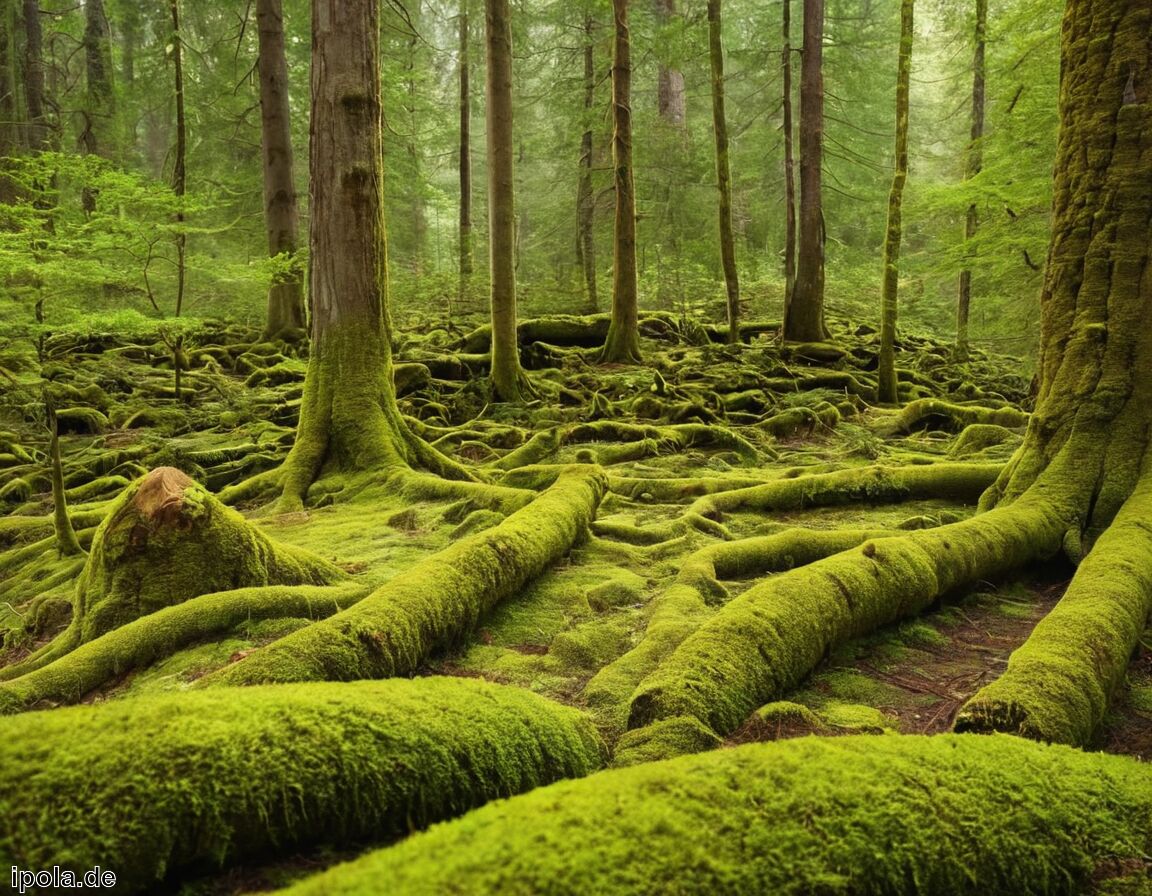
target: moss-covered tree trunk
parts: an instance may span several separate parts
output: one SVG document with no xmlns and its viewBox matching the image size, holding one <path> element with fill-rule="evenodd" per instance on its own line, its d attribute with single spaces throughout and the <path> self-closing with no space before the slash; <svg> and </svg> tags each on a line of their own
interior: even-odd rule
<svg viewBox="0 0 1152 896">
<path fill-rule="evenodd" d="M 514 157 L 512 91 L 512 37 L 507 0 L 486 0 L 487 92 L 487 129 L 492 342 L 491 351 L 491 379 L 496 398 L 505 401 L 521 401 L 525 379 L 520 365 L 517 336 L 515 263 L 516 233 L 513 176 Z"/>
<path fill-rule="evenodd" d="M 170 0 L 169 8 L 172 31 L 171 44 L 171 54 L 175 103 L 175 135 L 176 143 L 173 159 L 172 186 L 179 208 L 186 193 L 187 125 L 185 99 L 180 5 L 179 0 Z M 186 257 L 187 235 L 184 226 L 185 214 L 181 207 L 176 213 L 176 230 L 174 237 L 177 254 L 176 271 L 177 281 L 175 307 L 175 313 L 178 317 L 182 311 L 186 282 Z M 174 358 L 174 368 L 176 372 L 176 398 L 180 400 L 180 364 Z"/>
<path fill-rule="evenodd" d="M 283 508 L 300 508 L 309 487 L 325 465 L 340 471 L 402 469 L 415 460 L 428 464 L 431 451 L 410 434 L 396 406 L 387 305 L 387 262 L 382 197 L 382 112 L 378 71 L 378 0 L 315 0 L 313 7 L 310 167 L 310 292 L 313 312 L 311 353 L 296 441 L 283 467 Z"/>
<path fill-rule="evenodd" d="M 275 276 L 269 290 L 266 334 L 270 337 L 302 333 L 306 325 L 302 278 L 296 263 L 298 244 L 298 222 L 297 199 L 293 170 L 287 64 L 281 0 L 257 0 L 256 9 L 259 48 L 258 59 L 262 128 L 263 178 L 266 229 L 270 258 L 280 257 L 282 268 Z"/>
<path fill-rule="evenodd" d="M 796 274 L 796 256 L 797 234 L 792 92 L 791 0 L 782 0 L 782 138 L 784 142 L 785 219 L 784 274 L 785 278 L 784 321 L 788 318 Z"/>
<path fill-rule="evenodd" d="M 822 58 L 824 19 L 824 0 L 804 0 L 804 42 L 801 65 L 799 143 L 800 157 L 799 249 L 796 278 L 785 322 L 785 338 L 798 341 L 818 341 L 824 338 L 824 225 L 822 207 L 823 106 L 824 96 Z"/>
<path fill-rule="evenodd" d="M 26 144 L 33 151 L 48 149 L 52 141 L 50 129 L 45 115 L 46 97 L 45 77 L 43 57 L 43 35 L 39 0 L 23 0 L 23 19 L 25 40 L 23 73 L 24 81 L 24 95 L 27 119 Z"/>
<path fill-rule="evenodd" d="M 469 0 L 461 0 L 458 25 L 459 29 L 459 56 L 458 60 L 459 96 L 459 144 L 458 167 L 459 193 L 458 248 L 458 300 L 462 306 L 468 301 L 473 270 L 472 217 L 471 111 L 469 8 Z"/>
<path fill-rule="evenodd" d="M 103 0 L 88 0 L 85 4 L 85 23 L 84 42 L 86 81 L 86 105 L 84 111 L 84 127 L 79 137 L 85 153 L 113 156 L 110 137 L 114 132 L 112 121 L 114 106 L 114 94 L 112 84 L 112 67 L 110 31 Z M 86 199 L 95 200 L 86 194 Z"/>
<path fill-rule="evenodd" d="M 740 295 L 732 223 L 732 194 L 729 155 L 729 142 L 725 108 L 725 98 L 721 0 L 708 0 L 707 13 L 709 28 L 709 48 L 717 179 L 719 197 L 718 208 L 721 259 L 726 288 L 728 333 L 729 344 L 739 342 L 740 308 Z"/>
<path fill-rule="evenodd" d="M 903 193 L 908 171 L 909 88 L 914 24 L 914 0 L 901 0 L 901 34 L 899 54 L 896 99 L 895 132 L 895 167 L 889 198 L 887 225 L 883 254 L 880 342 L 878 378 L 878 397 L 881 402 L 894 403 L 898 401 L 895 361 L 895 342 L 898 308 L 899 259 L 902 235 L 901 209 Z"/>
<path fill-rule="evenodd" d="M 657 92 L 657 109 L 659 118 L 677 130 L 684 131 L 687 123 L 686 114 L 686 91 L 684 73 L 664 59 L 660 59 L 658 69 Z M 674 0 L 655 0 L 654 6 L 657 24 L 664 29 L 680 17 Z"/>
<path fill-rule="evenodd" d="M 604 362 L 636 363 L 640 361 L 636 251 L 635 194 L 632 155 L 631 86 L 631 53 L 628 14 L 628 0 L 613 0 L 614 28 L 614 50 L 612 72 L 613 141 L 612 147 L 616 204 L 614 228 L 614 258 L 612 314 L 610 326 L 601 357 Z"/>
<path fill-rule="evenodd" d="M 584 15 L 583 79 L 584 101 L 584 129 L 582 134 L 577 195 L 577 224 L 576 257 L 583 281 L 586 308 L 591 314 L 599 311 L 597 291 L 594 230 L 595 198 L 592 176 L 594 145 L 593 119 L 595 98 L 595 47 L 594 42 L 595 20 L 590 12 Z"/>
<path fill-rule="evenodd" d="M 969 179 L 981 172 L 983 159 L 982 147 L 985 117 L 985 88 L 986 78 L 985 55 L 987 12 L 987 0 L 975 0 L 975 30 L 970 141 L 966 149 L 965 170 L 965 179 Z M 959 275 L 957 303 L 957 329 L 955 353 L 958 360 L 966 360 L 969 348 L 969 320 L 972 271 L 966 263 Z M 965 229 L 965 243 L 969 242 L 976 234 L 979 222 L 976 203 L 969 204 L 966 214 Z"/>
</svg>

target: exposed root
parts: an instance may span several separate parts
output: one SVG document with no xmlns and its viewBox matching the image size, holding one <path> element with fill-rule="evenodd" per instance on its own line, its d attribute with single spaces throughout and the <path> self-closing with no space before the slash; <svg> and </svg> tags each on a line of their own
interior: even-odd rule
<svg viewBox="0 0 1152 896">
<path fill-rule="evenodd" d="M 71 704 L 120 675 L 157 661 L 199 640 L 224 633 L 245 622 L 274 618 L 323 619 L 354 604 L 368 592 L 365 587 L 351 583 L 334 586 L 267 586 L 203 595 L 149 614 L 75 648 L 52 663 L 0 685 L 0 715 L 47 704 Z"/>
<path fill-rule="evenodd" d="M 243 859 L 292 854 L 301 847 L 395 838 L 488 801 L 567 777 L 584 775 L 601 765 L 601 745 L 591 725 L 579 713 L 522 690 L 462 679 L 428 678 L 419 680 L 283 686 L 141 698 L 0 719 L 0 854 L 6 866 L 90 868 L 95 865 L 115 869 L 117 893 L 140 893 L 181 872 L 212 870 Z"/>
<path fill-rule="evenodd" d="M 937 399 L 919 399 L 908 404 L 899 413 L 881 419 L 876 426 L 877 433 L 886 437 L 908 433 L 931 424 L 935 428 L 943 428 L 958 432 L 967 426 L 975 424 L 991 424 L 1013 429 L 1021 428 L 1027 425 L 1029 415 L 1013 407 L 991 408 L 968 405 L 960 405 Z"/>
<path fill-rule="evenodd" d="M 200 680 L 205 684 L 252 684 L 274 681 L 347 680 L 412 674 L 434 651 L 455 644 L 472 632 L 482 615 L 502 600 L 514 594 L 562 556 L 585 534 L 606 486 L 604 474 L 596 467 L 572 467 L 552 488 L 500 524 L 457 543 L 402 572 L 351 609 L 289 635 L 233 665 Z"/>
<path fill-rule="evenodd" d="M 865 543 L 862 548 L 842 553 L 762 582 L 731 602 L 684 641 L 671 657 L 643 682 L 632 700 L 629 727 L 639 727 L 677 715 L 695 716 L 723 736 L 737 729 L 755 708 L 777 698 L 813 669 L 832 648 L 878 627 L 921 612 L 935 600 L 972 581 L 992 578 L 1031 561 L 1056 554 L 1072 521 L 1068 513 L 1043 497 L 1027 496 L 1016 503 L 955 524 Z"/>
<path fill-rule="evenodd" d="M 1024 645 L 1014 652 L 1003 675 L 977 693 L 960 711 L 955 724 L 959 731 L 1003 731 L 1037 739 L 1083 746 L 1090 744 L 1108 709 L 1110 699 L 1123 681 L 1132 654 L 1152 612 L 1152 476 L 1145 476 L 1079 567 L 1064 597 L 1036 627 Z"/>
<path fill-rule="evenodd" d="M 724 893 L 1057 894 L 1087 892 L 1109 876 L 1108 867 L 1145 869 L 1152 836 L 1152 781 L 1144 765 L 1126 757 L 1095 755 L 1003 737 L 943 736 L 808 738 L 743 747 L 600 773 L 580 781 L 565 782 L 494 805 L 303 881 L 285 892 L 289 896 L 367 896 L 380 893 L 524 896 L 535 893 L 634 896 L 653 893 L 704 894 Z"/>
</svg>

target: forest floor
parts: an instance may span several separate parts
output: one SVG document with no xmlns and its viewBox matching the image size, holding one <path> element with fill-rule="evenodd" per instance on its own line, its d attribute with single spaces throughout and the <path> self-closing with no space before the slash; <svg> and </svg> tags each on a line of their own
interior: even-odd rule
<svg viewBox="0 0 1152 896">
<path fill-rule="evenodd" d="M 844 469 L 947 462 L 1005 463 L 1021 438 L 1023 418 L 968 428 L 958 408 L 1026 409 L 1029 396 L 1019 361 L 976 354 L 967 364 L 954 364 L 943 345 L 907 336 L 900 357 L 903 401 L 940 400 L 917 419 L 874 407 L 875 336 L 866 329 L 836 331 L 834 345 L 783 347 L 753 327 L 746 346 L 726 347 L 664 315 L 645 321 L 644 367 L 599 367 L 592 362 L 599 324 L 553 326 L 524 353 L 540 396 L 523 408 L 486 404 L 483 382 L 484 333 L 440 329 L 409 337 L 397 353 L 400 406 L 418 432 L 438 448 L 506 485 L 531 485 L 546 464 L 598 462 L 612 478 L 590 534 L 559 563 L 489 614 L 467 644 L 446 646 L 422 671 L 512 684 L 591 712 L 609 747 L 624 733 L 635 677 L 613 684 L 600 674 L 642 644 L 650 620 L 691 555 L 710 545 L 802 529 L 906 530 L 955 521 L 975 513 L 975 502 L 891 496 L 784 510 L 736 509 L 698 525 L 684 520 L 704 481 L 737 487 Z M 47 384 L 58 411 L 70 512 L 86 549 L 109 502 L 131 481 L 156 466 L 177 466 L 216 492 L 281 463 L 292 443 L 307 363 L 285 345 L 262 342 L 257 334 L 223 326 L 190 336 L 180 401 L 174 396 L 171 346 L 159 338 L 127 340 L 106 332 L 51 337 L 35 352 L 14 344 L 0 350 L 0 363 L 22 387 L 7 391 L 0 435 L 0 667 L 17 663 L 65 629 L 84 557 L 60 558 L 54 546 L 40 387 Z M 1009 581 L 988 582 L 834 651 L 793 693 L 755 713 L 725 744 L 822 734 L 947 732 L 960 705 L 1003 669 L 1009 656 L 1060 597 L 1074 570 L 1055 560 Z M 410 565 L 502 520 L 502 515 L 467 501 L 412 501 L 373 481 L 343 478 L 314 488 L 304 513 L 274 514 L 262 497 L 238 505 L 268 535 L 331 560 L 366 586 L 376 587 Z M 129 670 L 83 697 L 84 703 L 187 689 L 191 683 L 312 621 L 282 618 L 241 624 L 224 636 L 194 644 L 143 668 Z M 1152 759 L 1152 634 L 1140 648 L 1097 747 Z M 325 853 L 188 883 L 185 894 L 254 892 L 324 866 L 345 856 Z M 764 576 L 720 580 L 717 595 L 694 619 L 695 626 Z"/>
</svg>

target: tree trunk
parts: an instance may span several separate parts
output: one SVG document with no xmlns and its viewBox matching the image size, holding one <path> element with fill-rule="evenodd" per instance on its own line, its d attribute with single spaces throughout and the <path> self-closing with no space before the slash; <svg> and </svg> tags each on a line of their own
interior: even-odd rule
<svg viewBox="0 0 1152 896">
<path fill-rule="evenodd" d="M 309 243 L 312 344 L 296 441 L 283 469 L 283 509 L 300 509 L 308 489 L 325 465 L 343 471 L 404 469 L 414 460 L 426 460 L 429 449 L 410 435 L 396 405 L 387 306 L 387 263 L 382 192 L 382 110 L 379 77 L 379 0 L 314 0 L 312 40 Z"/>
<path fill-rule="evenodd" d="M 898 305 L 899 260 L 902 235 L 901 205 L 908 169 L 908 147 L 910 70 L 914 29 L 914 0 L 901 0 L 901 30 L 896 97 L 895 148 L 895 166 L 889 199 L 887 226 L 883 252 L 883 261 L 878 389 L 879 402 L 895 404 L 898 400 L 895 361 L 895 341 Z"/>
<path fill-rule="evenodd" d="M 45 150 L 51 146 L 50 130 L 45 113 L 45 77 L 43 57 L 43 39 L 39 0 L 24 0 L 23 11 L 25 38 L 24 73 L 24 88 L 27 117 L 27 146 L 33 150 Z"/>
<path fill-rule="evenodd" d="M 170 0 L 170 8 L 172 31 L 172 60 L 174 67 L 174 83 L 176 114 L 176 144 L 172 179 L 173 191 L 181 204 L 186 191 L 187 125 L 186 121 L 181 26 L 179 0 Z M 186 249 L 187 235 L 184 228 L 185 217 L 182 208 L 176 215 L 177 230 L 175 236 L 177 255 L 177 291 L 175 311 L 176 316 L 181 316 L 186 280 Z M 177 399 L 181 398 L 177 384 Z"/>
<path fill-rule="evenodd" d="M 783 319 L 787 322 L 796 275 L 796 254 L 797 232 L 794 149 L 792 87 L 791 0 L 783 0 L 782 5 L 782 124 L 784 148 L 785 204 L 785 232 L 784 265 L 785 286 Z"/>
<path fill-rule="evenodd" d="M 585 13 L 584 30 L 585 41 L 583 50 L 584 72 L 584 117 L 585 127 L 582 135 L 577 196 L 577 228 L 576 257 L 583 280 L 586 308 L 589 313 L 599 312 L 597 289 L 594 230 L 595 196 L 592 175 L 594 148 L 593 115 L 595 100 L 595 63 L 594 36 L 595 22 L 590 13 Z"/>
<path fill-rule="evenodd" d="M 984 134 L 985 106 L 985 50 L 987 7 L 987 0 L 976 0 L 975 45 L 973 63 L 973 84 L 971 114 L 971 132 L 966 154 L 965 180 L 970 179 L 980 172 L 982 167 L 982 142 Z M 969 317 L 971 294 L 971 270 L 966 262 L 959 275 L 957 306 L 957 334 L 954 354 L 958 360 L 967 360 L 969 348 Z M 978 227 L 978 213 L 976 203 L 971 203 L 967 209 L 965 227 L 965 255 L 971 253 L 968 244 L 976 234 Z"/>
<path fill-rule="evenodd" d="M 473 269 L 472 223 L 472 203 L 471 138 L 471 103 L 469 45 L 469 19 L 468 0 L 461 0 L 459 19 L 459 187 L 460 194 L 459 211 L 459 303 L 463 306 L 468 300 Z"/>
<path fill-rule="evenodd" d="M 80 137 L 85 153 L 112 156 L 111 137 L 113 133 L 114 95 L 112 84 L 112 65 L 110 33 L 103 0 L 86 0 L 85 7 L 86 26 L 84 36 L 86 66 L 87 103 L 84 112 L 85 127 Z"/>
<path fill-rule="evenodd" d="M 419 44 L 419 22 L 417 18 L 419 3 L 409 13 L 413 30 L 408 40 L 406 93 L 408 118 L 407 125 L 408 132 L 405 149 L 410 161 L 410 214 L 413 238 L 411 260 L 411 269 L 417 277 L 423 277 L 427 252 L 427 215 L 424 191 L 425 177 L 423 169 L 423 151 L 417 138 L 420 118 L 418 93 L 416 84 L 417 52 Z"/>
<path fill-rule="evenodd" d="M 521 401 L 525 379 L 520 366 L 516 328 L 515 246 L 516 240 L 513 169 L 512 55 L 508 0 L 485 0 L 487 52 L 487 138 L 489 181 L 489 229 L 491 284 L 491 314 L 493 333 L 491 353 L 491 379 L 496 398 L 503 401 Z"/>
<path fill-rule="evenodd" d="M 739 340 L 740 304 L 739 285 L 732 225 L 732 196 L 729 157 L 729 139 L 726 125 L 721 0 L 708 0 L 707 9 L 709 28 L 709 47 L 717 178 L 719 197 L 718 209 L 721 259 L 725 279 L 727 302 L 728 342 L 735 345 Z"/>
<path fill-rule="evenodd" d="M 4 4 L 0 9 L 0 159 L 5 159 L 14 155 L 19 151 L 21 144 L 16 96 L 17 85 L 20 80 L 15 69 L 14 35 L 16 23 L 15 8 L 13 4 Z M 0 204 L 13 204 L 18 193 L 16 182 L 9 176 L 7 163 L 0 162 Z"/>
<path fill-rule="evenodd" d="M 62 556 L 77 556 L 83 553 L 70 517 L 68 513 L 64 478 L 59 442 L 58 425 L 54 404 L 45 390 L 44 402 L 49 432 L 49 458 L 53 505 L 53 521 L 58 553 Z"/>
<path fill-rule="evenodd" d="M 799 248 L 796 279 L 785 325 L 785 338 L 798 341 L 820 341 L 825 335 L 823 308 L 824 298 L 824 229 L 822 207 L 823 97 L 822 47 L 824 16 L 824 0 L 804 0 L 804 45 L 802 55 L 800 95 L 800 181 Z"/>
<path fill-rule="evenodd" d="M 686 92 L 683 72 L 661 61 L 658 70 L 658 112 L 660 119 L 677 130 L 684 131 L 686 127 Z M 671 22 L 679 17 L 675 0 L 655 0 L 655 9 L 658 25 L 666 28 Z"/>
<path fill-rule="evenodd" d="M 287 64 L 281 0 L 257 0 L 256 9 L 259 45 L 258 65 L 260 85 L 265 216 L 269 255 L 273 258 L 280 256 L 280 270 L 275 274 L 269 290 L 266 338 L 301 335 L 306 325 L 302 278 L 296 257 L 298 246 L 298 214 L 292 150 Z"/>
<path fill-rule="evenodd" d="M 601 356 L 602 362 L 638 363 L 640 359 L 638 319 L 638 295 L 635 236 L 636 232 L 634 184 L 632 162 L 632 134 L 630 100 L 631 67 L 628 16 L 628 0 L 613 0 L 615 35 L 612 73 L 613 141 L 613 160 L 616 202 L 614 232 L 613 304 L 610 327 Z"/>
</svg>

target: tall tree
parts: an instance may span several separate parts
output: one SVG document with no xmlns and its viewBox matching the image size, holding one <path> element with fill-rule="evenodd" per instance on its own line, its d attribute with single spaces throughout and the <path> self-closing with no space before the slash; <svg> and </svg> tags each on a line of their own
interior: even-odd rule
<svg viewBox="0 0 1152 896">
<path fill-rule="evenodd" d="M 281 260 L 269 290 L 266 334 L 269 338 L 303 332 L 306 323 L 301 269 L 297 263 L 298 239 L 297 191 L 295 186 L 282 0 L 257 0 L 256 7 L 259 52 L 258 57 L 262 131 L 263 187 L 265 209 L 265 220 L 269 256 Z"/>
<path fill-rule="evenodd" d="M 658 111 L 659 117 L 673 127 L 679 130 L 685 129 L 687 123 L 685 78 L 681 70 L 662 59 L 659 64 L 657 89 Z M 676 6 L 676 0 L 655 0 L 655 10 L 658 24 L 666 28 L 681 18 Z"/>
<path fill-rule="evenodd" d="M 894 403 L 898 400 L 897 377 L 895 366 L 895 340 L 898 311 L 899 260 L 902 236 L 901 212 L 903 193 L 908 171 L 909 94 L 912 47 L 914 31 L 914 0 L 901 0 L 901 33 L 899 53 L 896 98 L 894 171 L 889 200 L 886 235 L 883 250 L 880 342 L 878 380 L 878 397 L 881 402 Z"/>
<path fill-rule="evenodd" d="M 970 179 L 981 172 L 983 162 L 983 141 L 985 125 L 985 96 L 986 74 L 985 52 L 987 17 L 987 0 L 976 0 L 975 11 L 974 52 L 972 70 L 973 78 L 970 140 L 966 148 L 965 179 Z M 955 354 L 958 360 L 967 359 L 969 348 L 969 320 L 972 271 L 966 262 L 959 275 L 957 302 L 957 332 L 955 348 Z M 978 230 L 979 220 L 976 202 L 971 202 L 967 210 L 965 225 L 965 250 L 968 255 L 968 245 Z"/>
<path fill-rule="evenodd" d="M 469 0 L 461 0 L 458 25 L 459 29 L 459 149 L 458 164 L 459 184 L 458 265 L 459 275 L 458 298 L 461 305 L 465 304 L 470 291 L 470 283 L 473 271 L 472 222 L 471 107 L 470 68 L 469 53 Z"/>
<path fill-rule="evenodd" d="M 301 508 L 309 487 L 325 466 L 343 471 L 404 469 L 415 462 L 456 477 L 464 474 L 409 432 L 396 404 L 390 340 L 386 238 L 383 213 L 382 110 L 379 76 L 379 0 L 313 0 L 310 147 L 309 281 L 312 310 L 312 343 L 296 440 L 281 472 L 283 509 Z"/>
<path fill-rule="evenodd" d="M 112 80 L 113 74 L 110 31 L 103 0 L 85 0 L 85 19 L 84 46 L 86 65 L 86 82 L 87 94 L 84 112 L 84 128 L 81 135 L 81 142 L 86 153 L 112 155 L 111 139 L 113 132 L 114 91 Z"/>
<path fill-rule="evenodd" d="M 514 161 L 512 93 L 512 42 L 508 0 L 485 0 L 486 11 L 487 81 L 487 130 L 492 341 L 491 346 L 491 380 L 497 400 L 518 401 L 522 399 L 526 380 L 520 366 L 517 331 L 515 265 L 516 235 L 513 171 Z"/>
<path fill-rule="evenodd" d="M 174 68 L 174 88 L 176 115 L 175 128 L 176 141 L 172 179 L 172 189 L 180 202 L 186 194 L 187 126 L 183 65 L 183 40 L 181 29 L 180 0 L 169 0 L 172 32 L 171 45 L 171 58 Z M 177 253 L 177 291 L 175 311 L 178 317 L 182 311 L 186 281 L 186 259 L 187 235 L 184 226 L 185 217 L 182 208 L 176 215 L 177 228 L 175 238 Z"/>
<path fill-rule="evenodd" d="M 583 97 L 584 127 L 581 138 L 577 195 L 577 224 L 576 257 L 583 281 L 586 309 L 593 313 L 599 311 L 597 291 L 594 230 L 595 196 L 592 177 L 594 149 L 593 112 L 595 103 L 595 46 L 594 42 L 595 20 L 590 10 L 584 14 L 583 77 Z"/>
<path fill-rule="evenodd" d="M 784 165 L 785 237 L 784 260 L 785 291 L 784 300 L 784 319 L 787 320 L 796 274 L 797 227 L 794 147 L 791 26 L 791 0 L 782 0 L 782 136 L 784 144 Z"/>
<path fill-rule="evenodd" d="M 803 32 L 804 36 L 801 66 L 799 138 L 800 160 L 799 249 L 796 278 L 785 324 L 785 338 L 800 341 L 817 341 L 824 338 L 824 256 L 825 240 L 822 204 L 822 176 L 824 115 L 823 54 L 824 0 L 804 0 Z"/>
<path fill-rule="evenodd" d="M 739 342 L 740 312 L 739 284 L 732 224 L 732 193 L 729 154 L 729 141 L 725 108 L 725 96 L 721 0 L 707 0 L 707 15 L 709 26 L 709 47 L 717 180 L 719 199 L 718 205 L 720 252 L 726 288 L 729 343 Z"/>
<path fill-rule="evenodd" d="M 630 36 L 628 18 L 628 0 L 613 0 L 614 28 L 614 49 L 612 71 L 612 91 L 613 129 L 612 147 L 616 203 L 614 227 L 614 258 L 612 316 L 601 358 L 604 362 L 636 363 L 640 361 L 636 248 L 636 218 L 632 152 Z"/>
<path fill-rule="evenodd" d="M 43 35 L 39 0 L 23 0 L 23 16 L 25 37 L 23 73 L 24 77 L 24 94 L 27 116 L 27 146 L 34 150 L 47 149 L 51 143 L 51 132 L 46 116 L 46 99 L 45 68 L 43 54 Z"/>
</svg>

